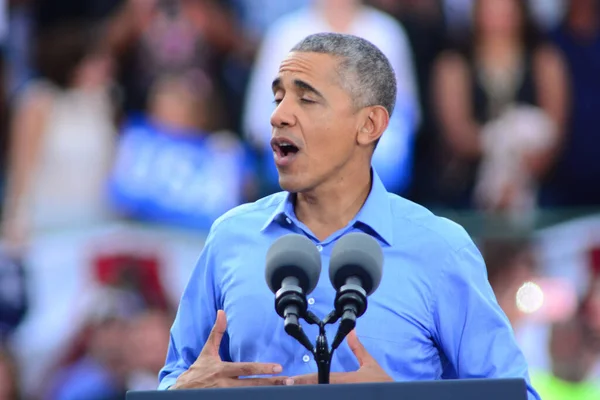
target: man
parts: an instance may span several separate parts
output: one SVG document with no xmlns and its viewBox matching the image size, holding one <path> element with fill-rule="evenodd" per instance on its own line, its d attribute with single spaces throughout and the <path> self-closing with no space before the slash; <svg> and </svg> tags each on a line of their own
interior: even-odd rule
<svg viewBox="0 0 600 400">
<path fill-rule="evenodd" d="M 272 161 L 271 132 L 269 117 L 273 111 L 271 83 L 279 68 L 280 62 L 294 45 L 309 35 L 320 32 L 333 32 L 350 34 L 364 38 L 378 47 L 391 64 L 397 81 L 395 110 L 370 162 L 388 191 L 398 194 L 405 193 L 411 181 L 413 158 L 413 145 L 420 122 L 421 115 L 411 47 L 404 27 L 390 15 L 366 5 L 364 0 L 312 0 L 309 5 L 276 20 L 268 29 L 255 59 L 246 92 L 243 120 L 243 130 L 246 137 L 264 161 L 261 169 L 264 184 L 263 193 L 270 194 L 279 191 L 279 173 Z"/>
<path fill-rule="evenodd" d="M 327 266 L 333 245 L 347 232 L 363 231 L 380 241 L 385 257 L 384 274 L 378 290 L 370 297 L 368 309 L 346 341 L 337 349 L 332 361 L 331 383 L 487 377 L 529 377 L 525 361 L 515 342 L 509 322 L 498 305 L 486 277 L 484 261 L 466 232 L 455 224 L 387 191 L 371 166 L 372 153 L 392 114 L 396 94 L 394 73 L 386 57 L 369 41 L 350 35 L 323 33 L 309 36 L 296 45 L 282 63 L 272 85 L 276 106 L 271 118 L 273 153 L 283 192 L 234 209 L 222 216 L 212 227 L 197 266 L 184 293 L 172 331 L 166 365 L 160 373 L 160 388 L 180 388 L 317 383 L 316 366 L 302 346 L 284 332 L 282 319 L 274 312 L 274 298 L 264 280 L 265 253 L 276 238 L 293 232 L 309 236 L 321 253 L 323 266 Z M 322 318 L 332 310 L 335 293 L 327 278 L 328 268 L 324 267 L 319 284 L 308 300 L 310 309 Z M 305 326 L 308 337 L 316 337 L 316 326 Z M 539 398 L 529 386 L 530 400 Z M 335 325 L 326 331 L 333 338 Z"/>
</svg>

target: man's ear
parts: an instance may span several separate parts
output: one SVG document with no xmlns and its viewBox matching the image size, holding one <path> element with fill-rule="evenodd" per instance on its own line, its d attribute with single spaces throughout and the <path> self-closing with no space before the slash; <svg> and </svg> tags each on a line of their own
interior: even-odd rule
<svg viewBox="0 0 600 400">
<path fill-rule="evenodd" d="M 357 139 L 360 146 L 369 146 L 374 144 L 381 136 L 386 129 L 389 123 L 389 115 L 386 109 L 381 106 L 373 106 L 365 109 L 365 116 L 362 124 L 359 128 Z"/>
</svg>

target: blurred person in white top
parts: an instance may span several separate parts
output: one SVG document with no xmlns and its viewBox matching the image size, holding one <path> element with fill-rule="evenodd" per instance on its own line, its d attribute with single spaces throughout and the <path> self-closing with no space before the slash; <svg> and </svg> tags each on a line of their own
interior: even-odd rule
<svg viewBox="0 0 600 400">
<path fill-rule="evenodd" d="M 9 170 L 3 222 L 3 239 L 9 244 L 20 246 L 26 243 L 29 235 L 43 230 L 60 229 L 104 221 L 108 214 L 103 187 L 112 156 L 114 135 L 113 112 L 108 90 L 109 62 L 102 56 L 91 54 L 91 32 L 84 31 L 83 22 L 66 23 L 39 34 L 40 38 L 36 46 L 35 56 L 39 77 L 30 81 L 19 97 L 14 107 L 10 136 Z"/>
<path fill-rule="evenodd" d="M 82 293 L 82 280 L 87 278 L 88 259 L 87 248 L 112 218 L 105 192 L 106 178 L 111 165 L 115 135 L 112 104 L 109 94 L 111 72 L 110 61 L 94 51 L 91 26 L 82 21 L 64 21 L 60 25 L 41 30 L 36 36 L 34 56 L 38 77 L 28 83 L 14 105 L 11 124 L 7 189 L 4 195 L 4 214 L 2 222 L 2 249 L 23 260 L 28 276 L 29 309 L 26 318 L 15 333 L 13 346 L 16 357 L 23 371 L 24 390 L 30 394 L 77 326 L 78 320 L 75 310 L 82 304 L 72 299 L 79 299 Z"/>
<path fill-rule="evenodd" d="M 397 103 L 386 134 L 384 134 L 374 154 L 373 165 L 390 191 L 402 193 L 409 183 L 412 160 L 412 146 L 414 134 L 419 124 L 420 112 L 414 70 L 412 53 L 404 28 L 390 15 L 362 4 L 362 0 L 313 0 L 312 5 L 289 14 L 275 21 L 265 35 L 255 62 L 246 94 L 243 122 L 244 133 L 261 154 L 271 156 L 271 148 L 269 143 L 271 135 L 270 116 L 274 110 L 271 83 L 277 72 L 280 60 L 284 58 L 290 48 L 306 36 L 320 32 L 335 32 L 351 34 L 361 37 L 375 44 L 389 59 L 395 72 L 398 86 Z M 276 172 L 273 166 L 273 173 L 266 177 L 276 184 Z"/>
</svg>

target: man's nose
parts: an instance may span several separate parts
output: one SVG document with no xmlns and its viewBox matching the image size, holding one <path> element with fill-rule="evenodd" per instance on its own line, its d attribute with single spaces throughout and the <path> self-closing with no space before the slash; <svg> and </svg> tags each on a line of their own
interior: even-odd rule
<svg viewBox="0 0 600 400">
<path fill-rule="evenodd" d="M 290 102 L 283 99 L 276 107 L 271 116 L 270 122 L 273 128 L 279 128 L 287 126 L 291 126 L 294 124 L 295 118 Z"/>
</svg>

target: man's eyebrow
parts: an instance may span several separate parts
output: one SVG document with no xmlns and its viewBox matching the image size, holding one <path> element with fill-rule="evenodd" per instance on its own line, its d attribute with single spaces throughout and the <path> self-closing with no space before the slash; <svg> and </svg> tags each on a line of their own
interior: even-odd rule
<svg viewBox="0 0 600 400">
<path fill-rule="evenodd" d="M 296 87 L 305 91 L 309 91 L 322 98 L 324 97 L 319 91 L 309 84 L 301 80 L 297 79 L 295 79 L 293 83 Z"/>
<path fill-rule="evenodd" d="M 322 98 L 324 98 L 324 96 L 316 89 L 311 85 L 299 79 L 295 79 L 293 82 L 296 87 L 302 90 L 311 92 L 318 96 Z M 272 85 L 272 89 L 274 93 L 281 85 L 281 79 L 278 77 L 273 80 Z"/>
</svg>

